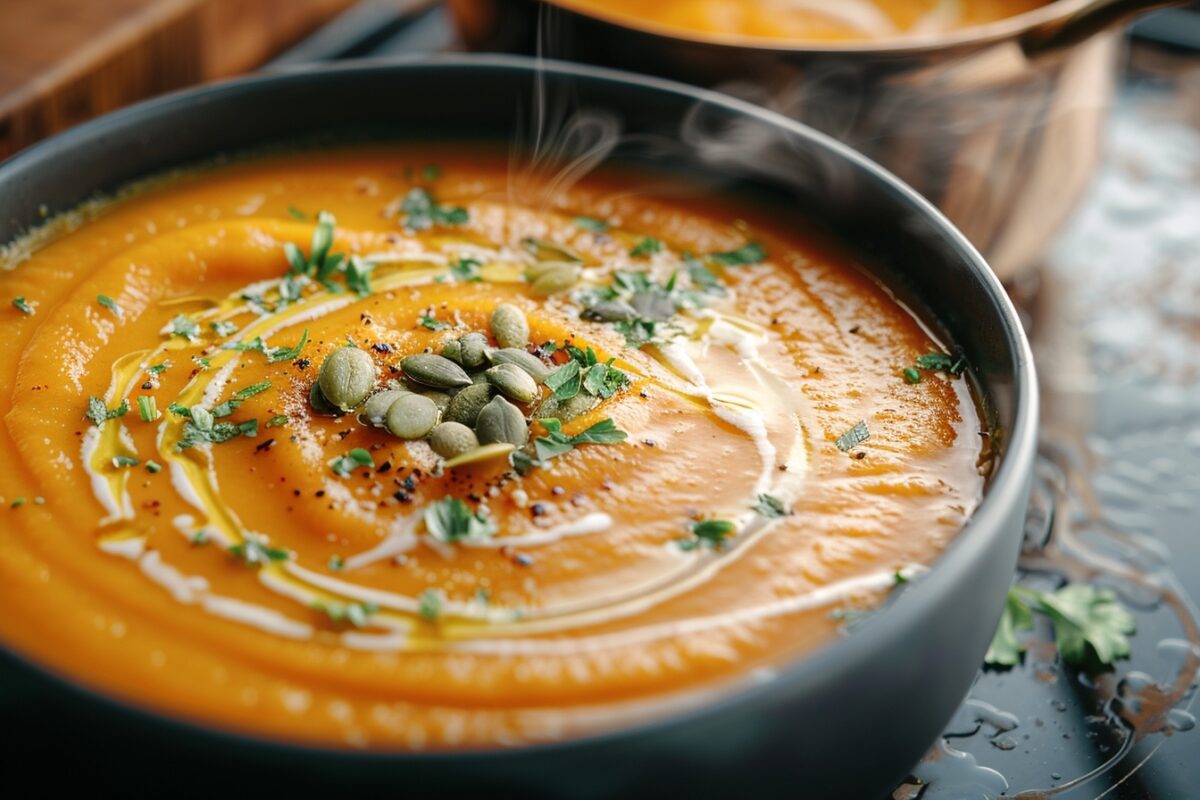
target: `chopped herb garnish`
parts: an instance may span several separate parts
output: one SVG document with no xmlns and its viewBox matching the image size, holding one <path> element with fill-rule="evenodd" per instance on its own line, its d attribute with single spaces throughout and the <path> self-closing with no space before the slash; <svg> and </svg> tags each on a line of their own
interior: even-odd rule
<svg viewBox="0 0 1200 800">
<path fill-rule="evenodd" d="M 440 593 L 432 589 L 427 589 L 418 597 L 418 612 L 421 617 L 429 621 L 434 621 L 440 616 L 442 608 L 442 597 Z"/>
<path fill-rule="evenodd" d="M 24 497 L 17 497 L 11 502 L 10 507 L 14 509 L 18 508 L 24 505 L 26 501 Z"/>
<path fill-rule="evenodd" d="M 436 319 L 436 317 L 427 315 L 423 315 L 419 317 L 419 323 L 424 327 L 433 331 L 438 331 L 451 327 L 448 323 Z"/>
<path fill-rule="evenodd" d="M 764 260 L 767 256 L 765 249 L 755 241 L 733 251 L 714 253 L 709 255 L 710 260 L 723 266 L 739 266 L 756 264 Z"/>
<path fill-rule="evenodd" d="M 847 452 L 868 439 L 870 435 L 868 428 L 865 421 L 860 421 L 855 425 L 836 439 L 836 445 L 842 452 Z"/>
<path fill-rule="evenodd" d="M 102 425 L 105 421 L 121 417 L 129 412 L 129 406 L 127 400 L 122 400 L 121 404 L 114 409 L 109 409 L 101 398 L 93 395 L 89 397 L 87 410 L 84 415 L 98 427 Z"/>
<path fill-rule="evenodd" d="M 1017 639 L 1017 633 L 1033 627 L 1032 611 L 1037 611 L 1048 615 L 1053 625 L 1058 649 L 1065 663 L 1077 667 L 1086 667 L 1093 663 L 1108 666 L 1131 653 L 1127 636 L 1135 631 L 1134 618 L 1119 602 L 1112 591 L 1081 584 L 1070 584 L 1052 593 L 1045 593 L 1019 586 L 1010 589 L 1002 617 L 984 662 L 998 666 L 1012 666 L 1018 663 L 1025 646 Z"/>
<path fill-rule="evenodd" d="M 12 305 L 25 315 L 32 315 L 35 313 L 33 308 L 23 296 L 17 296 L 12 301 Z"/>
<path fill-rule="evenodd" d="M 931 352 L 917 357 L 914 362 L 914 366 L 905 370 L 904 375 L 907 382 L 912 383 L 919 382 L 919 374 L 915 370 L 936 371 L 941 371 L 956 377 L 962 374 L 966 366 L 966 359 L 961 356 L 953 356 L 937 352 Z M 911 380 L 910 373 L 918 374 L 918 380 Z"/>
<path fill-rule="evenodd" d="M 299 221 L 307 221 L 308 219 L 307 215 L 294 206 L 288 206 L 287 212 L 290 216 Z"/>
<path fill-rule="evenodd" d="M 152 422 L 159 418 L 159 412 L 156 405 L 156 399 L 152 396 L 143 396 L 138 397 L 137 401 L 139 416 L 143 422 Z"/>
<path fill-rule="evenodd" d="M 654 340 L 657 333 L 657 322 L 642 319 L 638 319 L 631 322 L 616 322 L 613 327 L 624 336 L 628 346 L 638 348 Z"/>
<path fill-rule="evenodd" d="M 328 564 L 328 568 L 332 571 L 340 571 L 344 569 L 345 565 L 345 561 L 342 556 L 335 554 L 330 557 Z"/>
<path fill-rule="evenodd" d="M 465 539 L 485 539 L 491 537 L 496 529 L 495 523 L 481 511 L 473 511 L 462 501 L 457 498 L 449 497 L 431 503 L 424 509 L 423 518 L 427 532 L 436 539 L 443 542 L 453 542 Z"/>
<path fill-rule="evenodd" d="M 288 415 L 276 415 L 267 421 L 266 426 L 268 428 L 286 425 L 290 421 Z"/>
<path fill-rule="evenodd" d="M 401 203 L 401 209 L 405 215 L 403 222 L 405 228 L 411 231 L 427 230 L 435 225 L 444 226 L 458 225 L 467 222 L 469 218 L 467 210 L 462 207 L 442 206 L 438 205 L 429 191 L 419 186 L 410 190 Z"/>
<path fill-rule="evenodd" d="M 450 265 L 450 273 L 456 280 L 464 282 L 480 282 L 482 279 L 481 272 L 482 262 L 472 258 L 464 257 Z"/>
<path fill-rule="evenodd" d="M 248 566 L 260 567 L 271 562 L 286 561 L 291 557 L 288 550 L 271 547 L 265 537 L 254 534 L 247 534 L 245 542 L 229 546 L 229 552 L 238 557 Z"/>
<path fill-rule="evenodd" d="M 362 448 L 354 448 L 346 453 L 333 459 L 328 463 L 334 473 L 340 477 L 349 477 L 356 467 L 374 468 L 375 464 L 369 451 Z"/>
<path fill-rule="evenodd" d="M 906 383 L 913 384 L 918 384 L 922 380 L 920 372 L 915 367 L 909 367 L 903 370 L 903 375 Z"/>
<path fill-rule="evenodd" d="M 210 327 L 218 336 L 228 336 L 237 332 L 239 326 L 229 321 L 219 320 L 210 323 Z"/>
<path fill-rule="evenodd" d="M 197 364 L 202 370 L 210 368 L 211 363 L 211 357 L 203 357 L 193 356 L 193 362 Z"/>
<path fill-rule="evenodd" d="M 662 244 L 660 240 L 652 237 L 643 237 L 630 251 L 630 256 L 637 258 L 645 257 L 662 251 Z"/>
<path fill-rule="evenodd" d="M 254 396 L 270 389 L 272 385 L 270 381 L 263 381 L 240 389 L 234 392 L 233 397 L 238 400 L 244 400 Z"/>
<path fill-rule="evenodd" d="M 226 442 L 240 435 L 251 437 L 258 436 L 258 423 L 256 419 L 248 420 L 240 423 L 226 422 L 216 422 L 214 413 L 207 410 L 200 405 L 195 405 L 186 410 L 174 403 L 168 408 L 172 412 L 188 418 L 183 427 L 183 436 L 176 444 L 176 448 L 181 451 L 202 444 L 214 444 Z"/>
<path fill-rule="evenodd" d="M 576 226 L 594 233 L 604 233 L 608 231 L 609 227 L 608 223 L 602 220 L 586 216 L 578 216 L 573 220 Z"/>
<path fill-rule="evenodd" d="M 150 473 L 155 474 L 161 472 L 162 466 L 156 462 L 152 460 L 148 460 L 145 465 L 145 469 Z"/>
<path fill-rule="evenodd" d="M 141 463 L 139 459 L 124 455 L 118 455 L 113 457 L 112 464 L 114 468 L 121 468 L 138 466 Z"/>
<path fill-rule="evenodd" d="M 628 383 L 628 376 L 619 369 L 612 366 L 614 359 L 610 358 L 607 362 L 594 364 L 588 370 L 583 382 L 583 388 L 591 395 L 605 399 L 611 397 Z"/>
<path fill-rule="evenodd" d="M 785 504 L 777 498 L 769 494 L 762 493 L 757 495 L 756 502 L 752 509 L 762 516 L 769 518 L 776 518 L 785 516 L 791 513 Z"/>
<path fill-rule="evenodd" d="M 200 334 L 200 326 L 196 321 L 185 315 L 178 315 L 171 320 L 170 325 L 170 335 L 184 338 L 190 341 L 194 341 Z"/>
<path fill-rule="evenodd" d="M 579 361 L 572 359 L 554 370 L 545 380 L 545 385 L 553 391 L 556 398 L 560 400 L 568 400 L 578 395 L 582 384 L 582 378 Z"/>
<path fill-rule="evenodd" d="M 112 298 L 102 294 L 99 294 L 96 299 L 99 304 L 113 313 L 119 318 L 124 317 L 124 310 Z"/>
<path fill-rule="evenodd" d="M 598 444 L 617 444 L 627 439 L 627 433 L 616 428 L 615 423 L 608 417 L 596 423 L 585 430 L 573 436 L 569 436 L 561 432 L 561 420 L 549 418 L 539 420 L 549 435 L 535 438 L 535 448 L 538 460 L 542 462 L 569 452 L 577 445 L 593 443 Z"/>
<path fill-rule="evenodd" d="M 159 375 L 168 369 L 172 365 L 168 360 L 163 362 L 147 367 L 147 373 L 153 375 Z"/>
<path fill-rule="evenodd" d="M 314 610 L 325 613 L 332 622 L 339 624 L 347 622 L 357 628 L 368 626 L 370 617 L 379 612 L 378 605 L 369 602 L 362 603 L 320 602 L 313 605 Z"/>
<path fill-rule="evenodd" d="M 304 329 L 300 339 L 294 347 L 282 348 L 276 348 L 267 354 L 268 363 L 275 363 L 281 361 L 297 359 L 300 355 L 308 340 L 308 329 Z"/>
<path fill-rule="evenodd" d="M 731 521 L 719 519 L 706 519 L 692 522 L 689 526 L 694 537 L 677 540 L 678 546 L 685 551 L 693 550 L 702 545 L 707 545 L 715 549 L 719 549 L 723 546 L 725 541 L 735 530 L 735 525 Z"/>
<path fill-rule="evenodd" d="M 725 289 L 719 278 L 700 261 L 688 254 L 684 254 L 684 261 L 689 277 L 694 285 L 705 292 L 715 294 L 723 293 Z"/>
<path fill-rule="evenodd" d="M 351 256 L 346 266 L 345 277 L 347 287 L 361 298 L 371 295 L 370 276 L 375 267 L 374 263 L 356 256 Z"/>
</svg>

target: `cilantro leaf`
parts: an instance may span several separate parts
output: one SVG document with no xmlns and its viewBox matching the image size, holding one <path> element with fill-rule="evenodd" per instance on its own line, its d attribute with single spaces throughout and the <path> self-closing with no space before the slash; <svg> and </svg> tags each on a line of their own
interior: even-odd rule
<svg viewBox="0 0 1200 800">
<path fill-rule="evenodd" d="M 594 396 L 606 399 L 612 396 L 628 383 L 628 377 L 624 372 L 612 366 L 614 359 L 610 358 L 607 362 L 594 364 L 588 370 L 583 382 L 583 389 Z"/>
<path fill-rule="evenodd" d="M 423 518 L 427 532 L 437 540 L 443 542 L 453 542 L 465 539 L 489 539 L 496 531 L 496 524 L 481 511 L 473 511 L 459 498 L 447 497 L 431 503 L 424 509 Z"/>
<path fill-rule="evenodd" d="M 630 251 L 630 256 L 636 258 L 646 257 L 653 254 L 660 253 L 663 248 L 662 242 L 656 238 L 647 236 L 641 238 L 638 242 Z"/>
<path fill-rule="evenodd" d="M 410 190 L 401 203 L 401 209 L 404 213 L 404 227 L 411 231 L 428 230 L 435 225 L 450 226 L 462 224 L 468 221 L 469 215 L 465 208 L 438 205 L 429 191 L 419 186 Z"/>
<path fill-rule="evenodd" d="M 768 256 L 765 250 L 758 242 L 751 242 L 733 251 L 713 253 L 708 256 L 710 260 L 723 266 L 739 266 L 756 264 L 764 260 Z"/>
<path fill-rule="evenodd" d="M 1120 605 L 1112 591 L 1081 584 L 1070 584 L 1053 593 L 1040 595 L 1040 609 L 1049 615 L 1053 623 L 1058 649 L 1065 662 L 1074 666 L 1085 666 L 1089 648 L 1101 664 L 1110 665 L 1118 658 L 1129 656 L 1130 650 L 1127 635 L 1134 633 L 1135 625 L 1132 615 Z"/>
<path fill-rule="evenodd" d="M 340 477 L 349 477 L 356 467 L 374 468 L 375 464 L 369 451 L 362 448 L 354 448 L 346 453 L 333 459 L 328 463 L 334 473 Z"/>
<path fill-rule="evenodd" d="M 547 431 L 549 435 L 535 438 L 535 449 L 538 460 L 542 462 L 569 452 L 577 445 L 590 443 L 599 444 L 616 444 L 625 440 L 628 434 L 616 428 L 615 423 L 608 417 L 572 437 L 562 433 L 560 420 L 552 418 L 538 420 Z"/>
<path fill-rule="evenodd" d="M 582 386 L 580 364 L 577 360 L 572 359 L 554 370 L 545 380 L 545 385 L 553 391 L 556 398 L 560 400 L 568 400 L 577 396 Z"/>
<path fill-rule="evenodd" d="M 1033 629 L 1032 613 L 1019 591 L 1014 587 L 1009 591 L 1000 621 L 984 659 L 986 664 L 998 666 L 1014 666 L 1019 663 L 1025 647 L 1017 638 L 1018 632 Z"/>
<path fill-rule="evenodd" d="M 127 400 L 123 400 L 115 409 L 110 410 L 101 398 L 93 395 L 89 397 L 85 417 L 92 421 L 99 428 L 105 421 L 121 417 L 128 413 L 130 409 Z"/>
<path fill-rule="evenodd" d="M 370 274 L 375 268 L 374 263 L 356 256 L 351 256 L 345 270 L 345 278 L 347 287 L 361 298 L 372 294 L 370 283 Z"/>
</svg>

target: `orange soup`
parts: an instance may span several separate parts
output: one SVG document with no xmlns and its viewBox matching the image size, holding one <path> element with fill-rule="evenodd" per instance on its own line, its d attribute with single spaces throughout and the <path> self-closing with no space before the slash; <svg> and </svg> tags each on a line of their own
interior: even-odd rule
<svg viewBox="0 0 1200 800">
<path fill-rule="evenodd" d="M 643 0 L 554 0 L 558 5 L 636 27 L 646 25 L 668 30 L 678 35 L 722 39 L 730 37 L 798 41 L 846 41 L 935 36 L 1004 19 L 1044 6 L 1047 0 L 660 0 L 648 3 Z"/>
<path fill-rule="evenodd" d="M 684 185 L 657 199 L 638 192 L 643 176 L 609 171 L 532 204 L 511 193 L 506 160 L 487 154 L 376 147 L 266 157 L 178 177 L 51 223 L 55 231 L 4 250 L 2 495 L 0 643 L 59 675 L 143 707 L 240 733 L 332 746 L 421 749 L 504 746 L 574 736 L 704 702 L 773 672 L 838 634 L 847 616 L 876 606 L 897 584 L 921 573 L 957 533 L 982 496 L 980 421 L 960 358 L 843 251 L 751 198 L 709 197 Z"/>
</svg>

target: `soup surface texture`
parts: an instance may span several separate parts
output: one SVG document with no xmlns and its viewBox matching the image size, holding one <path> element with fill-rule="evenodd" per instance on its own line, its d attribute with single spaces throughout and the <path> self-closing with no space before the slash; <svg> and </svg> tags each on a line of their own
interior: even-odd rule
<svg viewBox="0 0 1200 800">
<path fill-rule="evenodd" d="M 1046 5 L 1045 0 L 662 0 L 650 4 L 640 0 L 555 0 L 563 6 L 635 26 L 648 25 L 665 28 L 681 35 L 708 38 L 749 37 L 767 40 L 828 41 L 882 40 L 900 37 L 922 37 L 935 36 L 1008 18 Z"/>
<path fill-rule="evenodd" d="M 959 360 L 845 253 L 754 198 L 711 198 L 683 183 L 612 172 L 548 193 L 512 177 L 503 156 L 375 147 L 266 157 L 173 178 L 58 223 L 59 235 L 5 252 L 3 334 L 3 525 L 0 559 L 0 641 L 60 675 L 146 707 L 239 732 L 324 745 L 413 749 L 498 746 L 562 738 L 681 708 L 770 675 L 791 659 L 836 635 L 849 612 L 870 608 L 936 558 L 982 497 L 980 420 Z"/>
</svg>

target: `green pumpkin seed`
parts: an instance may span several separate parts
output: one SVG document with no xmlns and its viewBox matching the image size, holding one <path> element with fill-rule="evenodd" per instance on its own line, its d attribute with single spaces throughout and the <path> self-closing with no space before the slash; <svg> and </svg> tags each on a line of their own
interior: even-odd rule
<svg viewBox="0 0 1200 800">
<path fill-rule="evenodd" d="M 426 386 L 441 389 L 470 385 L 472 381 L 462 367 L 450 360 L 441 356 L 430 354 L 419 354 L 406 357 L 401 361 L 401 367 L 407 377 Z"/>
<path fill-rule="evenodd" d="M 386 416 L 387 429 L 395 436 L 408 440 L 420 439 L 427 435 L 437 423 L 438 412 L 436 406 L 432 400 L 422 395 L 410 393 L 397 398 L 388 409 Z"/>
<path fill-rule="evenodd" d="M 530 288 L 532 293 L 537 296 L 546 297 L 565 291 L 573 287 L 578 283 L 581 273 L 580 267 L 573 265 L 566 265 L 546 272 L 533 281 Z"/>
<path fill-rule="evenodd" d="M 487 338 L 483 333 L 473 332 L 465 335 L 459 339 L 462 365 L 470 370 L 480 367 L 485 363 L 488 346 Z"/>
<path fill-rule="evenodd" d="M 492 385 L 486 382 L 463 388 L 452 398 L 447 409 L 444 413 L 444 419 L 470 426 L 475 425 L 480 411 L 492 397 Z"/>
<path fill-rule="evenodd" d="M 520 368 L 529 374 L 538 385 L 542 384 L 551 373 L 553 369 L 536 356 L 522 349 L 510 348 L 502 348 L 490 352 L 489 357 L 494 365 L 505 364 L 512 364 Z"/>
<path fill-rule="evenodd" d="M 502 348 L 524 348 L 529 342 L 530 329 L 525 316 L 517 307 L 507 304 L 500 304 L 493 311 L 490 318 L 490 327 L 493 335 Z"/>
<path fill-rule="evenodd" d="M 525 418 L 521 411 L 502 397 L 494 398 L 480 411 L 476 425 L 476 434 L 481 444 L 508 443 L 518 447 L 523 446 L 528 439 L 529 433 Z"/>
<path fill-rule="evenodd" d="M 438 410 L 440 416 L 444 415 L 451 401 L 451 395 L 444 392 L 434 391 L 426 391 L 420 393 L 433 401 Z"/>
<path fill-rule="evenodd" d="M 632 322 L 638 315 L 636 310 L 629 303 L 619 300 L 603 300 L 597 301 L 586 307 L 581 314 L 582 318 L 595 321 L 610 322 Z"/>
<path fill-rule="evenodd" d="M 440 456 L 447 459 L 454 458 L 479 447 L 479 442 L 474 432 L 468 426 L 455 422 L 443 422 L 435 427 L 430 434 L 430 444 L 433 450 Z"/>
<path fill-rule="evenodd" d="M 460 364 L 462 363 L 462 347 L 459 340 L 451 340 L 443 346 L 441 353 L 443 357 Z"/>
<path fill-rule="evenodd" d="M 537 384 L 529 374 L 514 364 L 499 364 L 485 371 L 486 378 L 501 394 L 510 399 L 522 403 L 529 403 L 539 395 Z"/>
<path fill-rule="evenodd" d="M 579 254 L 569 247 L 545 240 L 530 237 L 523 240 L 523 246 L 539 261 L 575 262 L 580 263 L 584 260 Z"/>
<path fill-rule="evenodd" d="M 507 456 L 517 448 L 510 443 L 494 443 L 480 446 L 448 460 L 444 464 L 445 468 L 450 469 L 460 466 Z"/>
<path fill-rule="evenodd" d="M 310 389 L 309 398 L 310 405 L 316 413 L 323 415 L 335 416 L 340 413 L 338 409 L 328 402 L 322 393 L 318 382 L 314 381 Z"/>
<path fill-rule="evenodd" d="M 328 355 L 321 366 L 318 377 L 321 392 L 329 403 L 345 411 L 353 410 L 364 401 L 375 387 L 377 377 L 375 364 L 369 355 L 363 350 L 350 346 L 342 346 Z"/>
<path fill-rule="evenodd" d="M 538 418 L 556 418 L 564 422 L 570 421 L 590 411 L 599 403 L 599 399 L 585 392 L 581 392 L 572 398 L 565 400 L 559 400 L 552 395 L 538 409 Z"/>
<path fill-rule="evenodd" d="M 370 396 L 364 405 L 360 415 L 366 423 L 377 427 L 385 424 L 387 412 L 393 402 L 403 396 L 412 393 L 402 389 L 385 389 Z"/>
</svg>

